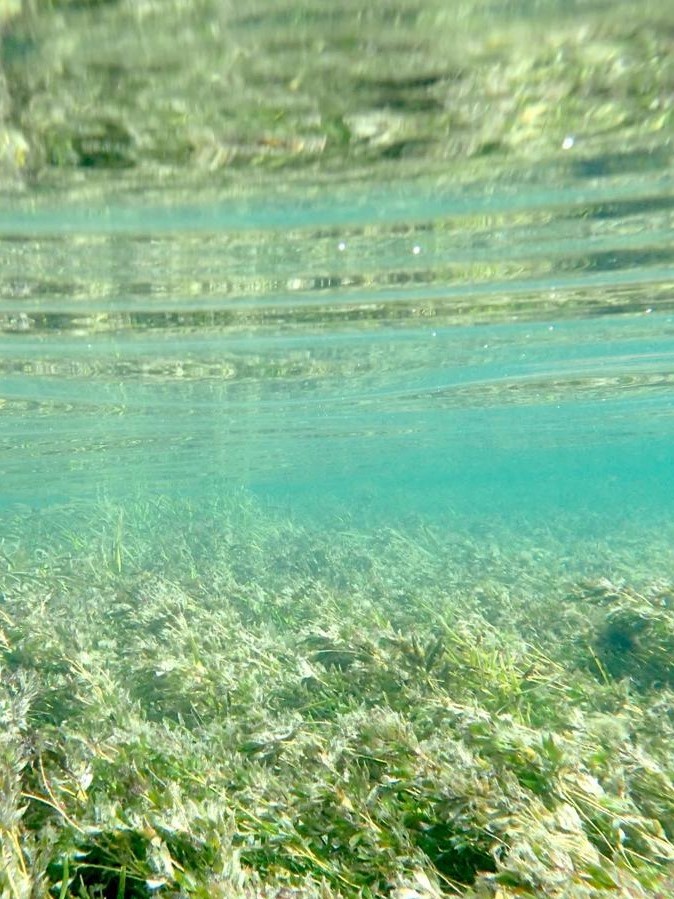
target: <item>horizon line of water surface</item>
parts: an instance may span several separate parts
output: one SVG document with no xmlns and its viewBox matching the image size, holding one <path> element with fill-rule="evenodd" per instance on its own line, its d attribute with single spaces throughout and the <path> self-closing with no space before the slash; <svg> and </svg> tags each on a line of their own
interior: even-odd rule
<svg viewBox="0 0 674 899">
<path fill-rule="evenodd" d="M 399 321 L 432 315 L 445 322 L 566 317 L 671 308 L 674 303 L 674 253 L 670 238 L 674 215 L 674 180 L 663 174 L 654 179 L 595 179 L 583 185 L 484 184 L 466 188 L 399 183 L 387 191 L 330 191 L 320 196 L 268 196 L 162 208 L 125 205 L 22 209 L 0 212 L 0 252 L 4 262 L 0 285 L 0 331 L 34 332 L 119 330 L 131 326 L 123 316 L 134 315 L 133 328 L 159 328 L 155 312 L 168 318 L 171 314 L 207 313 L 221 315 L 220 327 L 338 326 L 356 319 L 374 324 L 389 314 Z M 183 320 L 182 325 L 206 327 L 207 321 Z"/>
<path fill-rule="evenodd" d="M 287 228 L 414 224 L 437 218 L 503 214 L 543 210 L 558 213 L 565 209 L 603 204 L 635 204 L 647 211 L 648 205 L 674 207 L 674 177 L 665 170 L 653 175 L 634 174 L 580 178 L 568 174 L 560 179 L 560 169 L 545 166 L 514 173 L 506 168 L 493 179 L 467 181 L 453 180 L 451 170 L 439 177 L 387 182 L 369 188 L 363 184 L 309 186 L 295 185 L 286 190 L 274 190 L 273 185 L 255 186 L 247 193 L 226 190 L 195 191 L 196 200 L 189 202 L 167 190 L 163 203 L 136 195 L 121 203 L 104 197 L 96 203 L 59 197 L 55 204 L 50 193 L 33 193 L 29 198 L 11 197 L 0 212 L 0 237 L 64 235 L 83 230 L 87 233 L 144 233 L 261 230 Z"/>
</svg>

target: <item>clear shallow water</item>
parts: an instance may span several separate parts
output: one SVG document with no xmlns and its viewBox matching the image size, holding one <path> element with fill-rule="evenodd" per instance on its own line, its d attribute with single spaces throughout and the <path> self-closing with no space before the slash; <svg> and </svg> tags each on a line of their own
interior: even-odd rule
<svg viewBox="0 0 674 899">
<path fill-rule="evenodd" d="M 357 0 L 326 9 L 323 3 L 257 1 L 246 11 L 202 0 L 195 4 L 75 6 L 1 10 L 0 203 L 0 510 L 38 510 L 110 500 L 123 506 L 139 498 L 207 499 L 242 490 L 300 517 L 325 513 L 390 520 L 447 514 L 545 521 L 568 513 L 577 522 L 600 516 L 613 526 L 626 514 L 646 523 L 671 509 L 674 282 L 670 4 L 651 0 L 636 22 L 632 4 L 472 3 L 451 7 L 432 0 L 364 9 Z"/>
<path fill-rule="evenodd" d="M 11 4 L 0 2 L 0 694 L 5 854 L 0 879 L 14 894 L 77 889 L 81 895 L 351 895 L 400 897 L 451 895 L 668 895 L 672 848 L 672 653 L 674 301 L 671 2 L 648 0 L 635 19 L 633 4 L 412 0 L 363 7 L 360 0 L 251 0 L 244 10 L 220 0 Z"/>
<path fill-rule="evenodd" d="M 245 489 L 287 511 L 316 514 L 328 509 L 390 517 L 454 513 L 550 519 L 562 514 L 651 517 L 668 513 L 673 496 L 674 260 L 669 241 L 671 185 L 663 172 L 649 180 L 598 179 L 582 191 L 574 178 L 544 190 L 475 187 L 462 193 L 403 184 L 368 200 L 362 193 L 326 192 L 318 199 L 197 208 L 156 210 L 121 208 L 5 213 L 2 223 L 2 299 L 0 303 L 0 472 L 3 508 L 43 509 L 51 504 L 145 497 L 199 498 Z"/>
</svg>

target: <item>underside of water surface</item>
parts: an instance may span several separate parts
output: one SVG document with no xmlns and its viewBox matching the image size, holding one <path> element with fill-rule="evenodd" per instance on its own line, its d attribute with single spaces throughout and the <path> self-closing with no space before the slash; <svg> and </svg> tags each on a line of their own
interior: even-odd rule
<svg viewBox="0 0 674 899">
<path fill-rule="evenodd" d="M 382 4 L 200 0 L 0 0 L 0 897 L 308 899 L 517 899 L 666 899 L 674 889 L 674 292 L 672 139 L 674 18 L 670 3 L 518 2 L 395 0 Z"/>
</svg>

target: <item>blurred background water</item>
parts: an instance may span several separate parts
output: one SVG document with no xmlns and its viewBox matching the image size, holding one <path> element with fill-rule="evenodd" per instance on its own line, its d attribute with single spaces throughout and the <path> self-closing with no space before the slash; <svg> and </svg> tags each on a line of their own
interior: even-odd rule
<svg viewBox="0 0 674 899">
<path fill-rule="evenodd" d="M 51 507 L 167 497 L 197 502 L 244 489 L 265 504 L 298 515 L 343 514 L 358 522 L 420 517 L 510 521 L 520 527 L 571 516 L 579 533 L 668 519 L 674 498 L 674 284 L 673 203 L 674 12 L 670 3 L 563 2 L 456 3 L 416 0 L 381 3 L 255 2 L 241 6 L 215 0 L 82 2 L 0 2 L 0 514 L 42 514 Z"/>
</svg>

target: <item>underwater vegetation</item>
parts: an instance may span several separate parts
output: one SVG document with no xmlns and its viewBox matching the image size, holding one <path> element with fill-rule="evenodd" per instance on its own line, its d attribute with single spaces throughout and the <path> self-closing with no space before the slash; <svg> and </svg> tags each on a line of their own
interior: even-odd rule
<svg viewBox="0 0 674 899">
<path fill-rule="evenodd" d="M 120 510 L 102 507 L 93 514 L 5 524 L 0 552 L 0 895 L 10 897 L 351 897 L 511 899 L 522 896 L 585 899 L 670 896 L 674 882 L 674 700 L 670 659 L 674 650 L 674 583 L 652 577 L 621 550 L 578 549 L 573 566 L 553 536 L 490 538 L 426 524 L 358 529 L 345 520 L 330 531 L 278 516 L 243 498 L 206 511 L 161 501 Z"/>
</svg>

